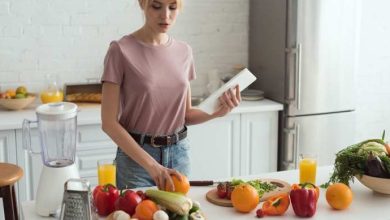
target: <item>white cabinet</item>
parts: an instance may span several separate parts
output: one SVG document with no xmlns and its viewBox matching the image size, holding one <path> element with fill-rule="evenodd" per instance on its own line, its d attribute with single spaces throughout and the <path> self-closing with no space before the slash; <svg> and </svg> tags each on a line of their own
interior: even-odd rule
<svg viewBox="0 0 390 220">
<path fill-rule="evenodd" d="M 222 179 L 234 176 L 255 174 L 272 171 L 276 171 L 278 111 L 282 109 L 282 105 L 268 100 L 258 102 L 244 102 L 229 115 L 198 125 L 189 126 L 189 139 L 191 146 L 191 174 L 190 179 Z M 40 142 L 36 127 L 31 129 L 31 145 L 35 154 L 31 154 L 22 147 L 22 131 L 19 122 L 26 118 L 34 118 L 34 112 L 29 112 L 32 114 L 16 116 L 0 115 L 0 120 L 9 120 L 14 121 L 14 129 L 4 128 L 9 130 L 0 130 L 0 162 L 8 162 L 18 164 L 24 171 L 24 175 L 18 182 L 17 190 L 20 201 L 33 200 L 35 195 L 43 165 L 40 153 Z M 102 131 L 100 123 L 100 108 L 95 109 L 85 109 L 79 113 L 82 123 L 78 126 L 77 141 L 77 158 L 76 162 L 79 168 L 81 177 L 89 180 L 92 186 L 97 185 L 97 159 L 115 159 L 117 145 Z M 7 119 L 11 116 L 15 118 Z"/>
<path fill-rule="evenodd" d="M 239 159 L 240 154 L 239 150 L 240 140 L 240 114 L 233 114 L 223 118 L 219 118 L 202 124 L 196 125 L 188 126 L 188 137 L 190 142 L 191 164 L 191 172 L 190 179 L 211 179 L 228 177 L 239 174 Z"/>
<path fill-rule="evenodd" d="M 265 111 L 263 112 L 256 112 L 233 114 L 201 124 L 188 127 L 191 147 L 191 167 L 192 167 L 190 179 L 215 179 L 228 178 L 233 176 L 257 174 L 267 172 L 277 171 L 277 145 L 278 123 L 278 111 Z"/>
<path fill-rule="evenodd" d="M 277 171 L 277 163 L 278 117 L 278 112 L 272 111 L 268 112 L 252 113 L 241 114 L 241 152 L 240 156 L 241 166 L 240 175 L 249 175 Z"/>
<path fill-rule="evenodd" d="M 101 129 L 101 125 L 87 125 L 78 127 L 77 142 L 77 160 L 76 162 L 79 168 L 80 176 L 89 180 L 92 186 L 97 184 L 97 160 L 107 158 L 114 159 L 116 151 L 116 146 L 106 134 Z M 21 166 L 24 171 L 24 177 L 19 182 L 19 201 L 32 200 L 37 196 L 35 195 L 38 185 L 39 179 L 43 164 L 40 154 L 30 154 L 27 150 L 23 149 L 22 142 L 22 130 L 16 130 L 17 154 L 17 159 L 19 166 Z M 38 134 L 36 129 L 31 129 L 31 144 L 33 151 L 38 152 L 40 151 L 40 146 Z"/>
<path fill-rule="evenodd" d="M 17 160 L 16 161 L 16 156 L 15 137 L 15 131 L 13 130 L 8 130 L 6 131 L 0 131 L 0 162 L 6 162 L 16 164 Z"/>
<path fill-rule="evenodd" d="M 99 125 L 87 125 L 78 127 L 78 141 L 77 148 L 78 164 L 80 172 L 80 177 L 88 179 L 92 186 L 97 185 L 97 161 L 101 159 L 113 159 L 115 158 L 117 146 L 109 137 L 109 136 L 102 131 L 100 123 Z"/>
</svg>

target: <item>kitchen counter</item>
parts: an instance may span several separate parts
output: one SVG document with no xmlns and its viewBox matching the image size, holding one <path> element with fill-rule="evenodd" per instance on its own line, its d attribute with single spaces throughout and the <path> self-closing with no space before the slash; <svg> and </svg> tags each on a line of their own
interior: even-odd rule
<svg viewBox="0 0 390 220">
<path fill-rule="evenodd" d="M 17 111 L 9 111 L 4 109 L 0 109 L 0 130 L 18 129 L 22 129 L 22 121 L 25 119 L 34 120 L 36 119 L 35 110 L 36 106 L 32 106 L 26 109 Z M 232 112 L 232 114 L 239 113 L 259 112 L 266 111 L 279 111 L 283 109 L 283 105 L 279 103 L 269 100 L 265 99 L 260 101 L 243 101 L 239 107 L 235 108 Z M 101 119 L 100 104 L 79 104 L 80 110 L 78 114 L 78 125 L 100 124 Z"/>
<path fill-rule="evenodd" d="M 388 207 L 390 200 L 390 195 L 375 193 L 361 184 L 356 180 L 351 186 L 354 196 L 352 204 L 348 209 L 339 211 L 333 210 L 327 203 L 325 197 L 325 190 L 321 188 L 321 194 L 317 206 L 317 213 L 310 219 L 370 219 L 375 220 L 379 219 L 390 220 L 390 211 Z M 209 220 L 216 220 L 227 219 L 231 220 L 248 219 L 255 219 L 255 210 L 247 214 L 238 213 L 232 208 L 222 207 L 211 204 L 206 200 L 205 195 L 212 187 L 192 187 L 189 193 L 189 197 L 200 202 L 203 211 Z M 292 183 L 298 182 L 298 169 L 289 171 L 266 173 L 253 176 L 248 176 L 242 177 L 242 179 L 265 178 L 274 178 L 283 180 Z M 47 219 L 52 219 L 50 218 L 41 218 L 36 215 L 33 210 L 34 204 L 33 200 L 21 203 L 24 219 L 34 220 Z M 332 170 L 332 166 L 327 166 L 323 167 L 318 167 L 317 180 L 319 184 L 324 183 L 329 177 Z M 295 216 L 292 208 L 290 204 L 289 210 L 282 216 L 274 217 L 266 217 L 264 218 L 281 219 L 302 219 Z"/>
</svg>

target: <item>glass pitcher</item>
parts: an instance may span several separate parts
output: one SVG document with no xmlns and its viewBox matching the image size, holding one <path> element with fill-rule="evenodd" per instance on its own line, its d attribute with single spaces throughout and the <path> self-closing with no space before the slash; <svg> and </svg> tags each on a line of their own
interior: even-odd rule
<svg viewBox="0 0 390 220">
<path fill-rule="evenodd" d="M 22 132 L 23 140 L 23 145 L 30 153 L 34 153 L 31 147 L 31 139 L 30 124 L 37 123 L 41 147 L 40 153 L 44 164 L 50 167 L 64 167 L 73 164 L 75 160 L 77 125 L 77 105 L 73 103 L 63 102 L 56 103 L 49 103 L 38 106 L 36 110 L 37 117 L 37 121 L 32 121 L 25 119 L 23 122 L 23 128 Z"/>
<path fill-rule="evenodd" d="M 41 101 L 43 104 L 55 102 L 59 102 L 63 101 L 64 95 L 63 96 L 63 92 L 60 88 L 59 83 L 59 76 L 57 75 L 46 74 L 46 88 L 40 93 L 40 97 Z"/>
</svg>

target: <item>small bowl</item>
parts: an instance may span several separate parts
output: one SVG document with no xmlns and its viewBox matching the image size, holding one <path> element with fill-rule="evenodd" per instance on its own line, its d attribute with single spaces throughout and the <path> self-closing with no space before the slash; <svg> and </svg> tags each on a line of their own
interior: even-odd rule
<svg viewBox="0 0 390 220">
<path fill-rule="evenodd" d="M 0 101 L 0 105 L 5 108 L 11 110 L 20 110 L 24 108 L 25 108 L 32 103 L 33 103 L 36 98 L 37 97 L 33 94 L 31 93 L 30 92 L 26 98 L 16 99 L 7 99 L 1 98 Z"/>
<path fill-rule="evenodd" d="M 363 176 L 356 175 L 358 176 L 355 176 L 362 184 L 376 192 L 382 193 L 385 194 L 390 194 L 390 178 L 382 178 L 374 177 L 366 175 L 361 175 Z"/>
</svg>

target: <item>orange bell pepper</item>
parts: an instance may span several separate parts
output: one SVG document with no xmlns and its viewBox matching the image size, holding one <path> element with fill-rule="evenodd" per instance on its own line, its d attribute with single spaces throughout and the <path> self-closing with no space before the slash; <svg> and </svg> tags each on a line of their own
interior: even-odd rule
<svg viewBox="0 0 390 220">
<path fill-rule="evenodd" d="M 289 195 L 286 193 L 282 193 L 271 197 L 263 203 L 262 208 L 264 214 L 267 215 L 274 216 L 279 215 L 283 215 L 287 210 L 290 204 L 290 202 Z"/>
</svg>

